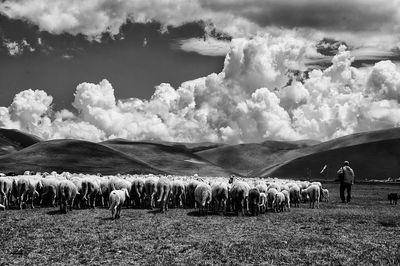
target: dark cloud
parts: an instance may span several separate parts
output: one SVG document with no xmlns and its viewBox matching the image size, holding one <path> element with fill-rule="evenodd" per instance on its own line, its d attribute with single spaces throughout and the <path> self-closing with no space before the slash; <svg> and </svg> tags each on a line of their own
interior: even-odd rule
<svg viewBox="0 0 400 266">
<path fill-rule="evenodd" d="M 245 17 L 261 26 L 275 26 L 289 28 L 294 28 L 305 27 L 317 29 L 340 31 L 376 31 L 387 27 L 391 28 L 399 22 L 399 6 L 398 1 L 364 1 L 359 0 L 353 1 L 342 0 L 336 1 L 330 1 L 324 0 L 320 1 L 310 0 L 264 0 L 242 1 L 224 1 L 204 0 L 203 7 L 216 11 L 225 12 L 231 12 L 238 16 Z"/>
</svg>

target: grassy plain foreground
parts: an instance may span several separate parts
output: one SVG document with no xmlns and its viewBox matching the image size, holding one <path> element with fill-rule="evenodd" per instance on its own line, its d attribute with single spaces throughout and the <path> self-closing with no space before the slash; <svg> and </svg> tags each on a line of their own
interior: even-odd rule
<svg viewBox="0 0 400 266">
<path fill-rule="evenodd" d="M 339 204 L 337 183 L 326 185 L 331 193 L 331 203 L 322 203 L 320 209 L 308 209 L 308 205 L 304 204 L 299 208 L 292 208 L 290 212 L 265 214 L 258 217 L 243 217 L 216 215 L 198 216 L 196 211 L 189 209 L 171 209 L 165 214 L 145 210 L 123 209 L 121 219 L 113 221 L 109 219 L 111 213 L 105 209 L 95 209 L 75 210 L 65 215 L 58 214 L 55 208 L 41 208 L 0 212 L 0 265 L 36 265 L 40 264 L 57 265 L 76 265 L 80 264 L 103 265 L 125 265 L 198 265 L 227 264 L 240 265 L 244 264 L 285 265 L 400 265 L 400 204 L 396 206 L 389 205 L 387 198 L 388 192 L 400 192 L 400 186 L 380 185 L 354 185 L 354 201 L 348 205 Z"/>
</svg>

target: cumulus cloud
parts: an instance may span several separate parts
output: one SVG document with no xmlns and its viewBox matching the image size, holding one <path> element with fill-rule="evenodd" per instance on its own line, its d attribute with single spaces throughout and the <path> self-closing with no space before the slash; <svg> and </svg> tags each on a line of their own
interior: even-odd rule
<svg viewBox="0 0 400 266">
<path fill-rule="evenodd" d="M 233 40 L 221 73 L 213 73 L 207 76 L 184 82 L 176 89 L 167 83 L 163 83 L 156 87 L 153 95 L 148 101 L 135 98 L 127 99 L 116 99 L 114 89 L 110 81 L 104 80 L 97 84 L 89 83 L 82 83 L 77 86 L 73 102 L 74 112 L 64 110 L 54 113 L 52 109 L 52 97 L 40 90 L 27 90 L 17 94 L 10 107 L 0 107 L 0 127 L 17 128 L 40 136 L 45 139 L 62 138 L 76 138 L 97 141 L 113 138 L 124 138 L 134 140 L 152 139 L 159 140 L 193 142 L 207 141 L 233 143 L 258 142 L 266 139 L 287 140 L 310 139 L 325 140 L 361 131 L 380 129 L 400 126 L 400 72 L 398 66 L 389 61 L 382 61 L 373 66 L 356 69 L 351 65 L 355 57 L 344 46 L 339 46 L 337 55 L 332 58 L 332 65 L 324 70 L 316 69 L 308 73 L 304 65 L 305 58 L 309 55 L 315 53 L 315 48 L 308 40 L 299 38 L 278 38 L 266 35 L 248 39 L 241 38 Z"/>
<path fill-rule="evenodd" d="M 49 1 L 45 0 L 7 0 L 0 3 L 0 13 L 14 19 L 21 19 L 38 26 L 40 30 L 47 31 L 53 34 L 69 33 L 74 35 L 81 34 L 85 35 L 92 40 L 100 40 L 103 33 L 109 33 L 112 37 L 118 34 L 122 25 L 129 21 L 136 23 L 144 23 L 155 21 L 161 23 L 161 32 L 167 32 L 169 26 L 175 27 L 192 22 L 203 22 L 206 31 L 211 28 L 229 35 L 235 38 L 242 37 L 248 38 L 263 33 L 270 33 L 281 34 L 288 30 L 296 31 L 303 36 L 318 41 L 324 38 L 334 38 L 345 42 L 355 48 L 368 47 L 373 49 L 363 50 L 363 56 L 369 57 L 374 56 L 374 52 L 385 50 L 388 54 L 392 48 L 397 47 L 400 42 L 399 36 L 393 33 L 400 31 L 400 2 L 396 0 L 357 0 L 351 1 L 341 0 L 337 1 L 291 0 L 252 0 L 248 1 L 236 0 L 150 0 L 146 1 L 134 0 L 111 1 L 105 0 L 88 0 L 83 3 L 79 0 L 66 1 L 62 0 Z M 211 54 L 222 53 L 221 44 L 211 41 L 207 42 L 191 39 L 182 43 L 181 47 L 185 50 Z"/>
<path fill-rule="evenodd" d="M 34 52 L 35 50 L 24 38 L 23 40 L 18 42 L 16 41 L 10 41 L 6 39 L 4 40 L 3 41 L 3 45 L 7 50 L 10 56 L 17 56 L 22 55 L 25 51 Z"/>
</svg>

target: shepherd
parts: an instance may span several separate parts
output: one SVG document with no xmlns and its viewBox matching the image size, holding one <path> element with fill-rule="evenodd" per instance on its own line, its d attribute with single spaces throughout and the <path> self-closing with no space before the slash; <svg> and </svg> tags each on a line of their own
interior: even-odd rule
<svg viewBox="0 0 400 266">
<path fill-rule="evenodd" d="M 339 169 L 337 173 L 339 181 L 340 181 L 340 196 L 342 203 L 349 203 L 351 199 L 351 190 L 352 186 L 354 183 L 354 177 L 355 177 L 353 169 L 349 166 L 349 162 L 345 160 L 343 166 Z M 345 198 L 345 189 L 347 192 L 347 198 Z"/>
</svg>

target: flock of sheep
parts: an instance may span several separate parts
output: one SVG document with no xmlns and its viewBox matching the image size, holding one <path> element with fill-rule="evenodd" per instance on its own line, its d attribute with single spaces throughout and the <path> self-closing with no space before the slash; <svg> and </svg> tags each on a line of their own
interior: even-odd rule
<svg viewBox="0 0 400 266">
<path fill-rule="evenodd" d="M 318 207 L 321 200 L 329 201 L 329 190 L 322 188 L 321 182 L 315 182 L 273 179 L 262 179 L 258 178 L 244 179 L 232 176 L 228 178 L 217 177 L 179 176 L 129 175 L 105 176 L 63 173 L 58 175 L 56 172 L 32 175 L 27 171 L 24 175 L 14 176 L 8 176 L 0 175 L 0 208 L 5 209 L 13 205 L 21 209 L 29 202 L 33 209 L 35 204 L 55 206 L 59 205 L 60 211 L 66 213 L 68 209 L 94 207 L 98 205 L 110 208 L 113 219 L 120 217 L 121 207 L 146 208 L 152 209 L 158 207 L 162 213 L 167 211 L 169 207 L 175 207 L 197 208 L 201 214 L 209 211 L 226 213 L 231 212 L 244 214 L 258 215 L 267 211 L 281 212 L 287 210 L 291 207 L 299 207 L 299 202 L 309 202 L 311 208 Z"/>
</svg>

